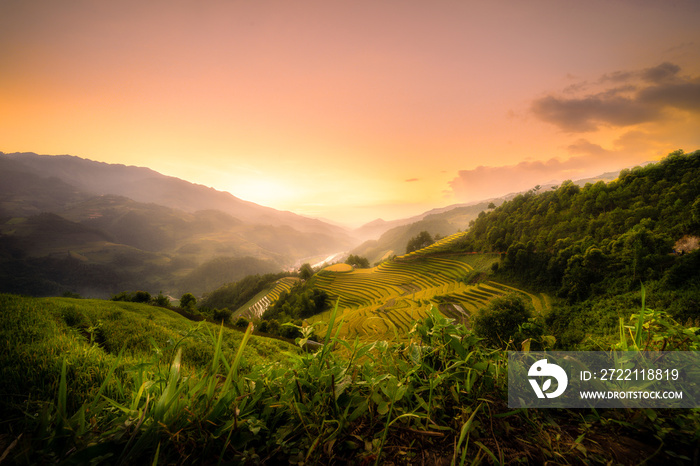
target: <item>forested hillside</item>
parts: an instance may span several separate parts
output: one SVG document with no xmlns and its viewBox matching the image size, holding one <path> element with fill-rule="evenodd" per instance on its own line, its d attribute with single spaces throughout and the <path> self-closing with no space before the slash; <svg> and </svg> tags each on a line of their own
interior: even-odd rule
<svg viewBox="0 0 700 466">
<path fill-rule="evenodd" d="M 689 155 L 677 150 L 658 163 L 622 171 L 618 179 L 609 183 L 600 182 L 580 187 L 568 181 L 546 192 L 534 189 L 477 218 L 462 239 L 451 246 L 452 251 L 489 251 L 502 253 L 497 274 L 528 287 L 549 291 L 565 299 L 570 304 L 549 315 L 550 320 L 569 332 L 577 332 L 573 339 L 574 343 L 584 337 L 581 328 L 587 326 L 599 329 L 615 325 L 626 293 L 638 293 L 641 283 L 646 284 L 654 306 L 662 308 L 682 322 L 700 317 L 700 253 L 697 248 L 700 223 L 700 150 Z M 571 319 L 579 319 L 580 326 L 572 325 Z"/>
</svg>

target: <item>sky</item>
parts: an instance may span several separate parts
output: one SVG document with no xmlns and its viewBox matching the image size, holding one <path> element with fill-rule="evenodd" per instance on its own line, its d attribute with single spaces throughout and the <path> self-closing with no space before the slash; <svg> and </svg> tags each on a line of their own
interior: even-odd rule
<svg viewBox="0 0 700 466">
<path fill-rule="evenodd" d="M 229 192 L 244 200 L 355 226 L 379 217 L 387 220 L 418 214 L 431 208 L 486 199 L 566 179 L 579 179 L 660 159 L 673 150 L 700 150 L 700 3 L 696 0 L 604 0 L 392 1 L 84 0 L 1 0 L 0 5 L 0 151 L 74 155 L 98 161 L 150 167 L 159 172 Z"/>
</svg>

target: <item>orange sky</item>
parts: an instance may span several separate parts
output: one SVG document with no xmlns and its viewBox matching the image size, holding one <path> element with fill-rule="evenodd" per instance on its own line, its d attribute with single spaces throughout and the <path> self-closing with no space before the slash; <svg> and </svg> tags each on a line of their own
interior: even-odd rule
<svg viewBox="0 0 700 466">
<path fill-rule="evenodd" d="M 388 219 L 416 214 L 433 207 L 476 200 L 531 188 L 536 184 L 580 178 L 660 158 L 674 149 L 700 150 L 700 3 L 695 0 L 658 0 L 404 1 L 187 1 L 7 0 L 0 2 L 0 151 L 76 155 L 94 160 L 152 167 L 157 171 L 227 191 L 243 199 L 307 215 L 355 224 L 381 217 Z"/>
</svg>

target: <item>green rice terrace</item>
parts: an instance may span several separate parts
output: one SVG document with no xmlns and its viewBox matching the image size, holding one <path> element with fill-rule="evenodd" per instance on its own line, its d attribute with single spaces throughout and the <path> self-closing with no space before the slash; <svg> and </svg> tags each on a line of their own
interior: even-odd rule
<svg viewBox="0 0 700 466">
<path fill-rule="evenodd" d="M 282 292 L 291 290 L 294 285 L 299 281 L 296 277 L 285 277 L 276 281 L 271 288 L 263 290 L 236 311 L 235 315 L 255 319 L 259 319 L 268 307 L 277 300 Z"/>
<path fill-rule="evenodd" d="M 357 336 L 364 339 L 393 339 L 400 335 L 406 335 L 415 320 L 424 318 L 432 307 L 437 307 L 442 314 L 461 322 L 467 322 L 470 315 L 497 297 L 516 292 L 527 297 L 538 313 L 549 306 L 549 297 L 542 293 L 534 294 L 490 280 L 471 284 L 467 280 L 475 271 L 475 266 L 482 269 L 499 259 L 494 254 L 431 256 L 429 252 L 438 248 L 430 246 L 419 251 L 382 263 L 374 268 L 343 271 L 336 271 L 329 267 L 317 273 L 312 280 L 312 285 L 327 292 L 333 302 L 339 300 L 339 310 L 344 322 L 341 336 L 353 338 Z M 329 311 L 311 318 L 309 322 L 323 322 L 328 320 Z"/>
<path fill-rule="evenodd" d="M 499 258 L 499 254 L 458 254 L 441 252 L 465 234 L 458 232 L 421 249 L 384 262 L 375 267 L 366 269 L 356 269 L 346 264 L 335 264 L 326 267 L 313 276 L 309 285 L 326 292 L 333 303 L 338 302 L 338 311 L 343 320 L 340 336 L 344 338 L 359 337 L 366 340 L 395 339 L 407 335 L 413 321 L 424 318 L 430 309 L 435 307 L 445 316 L 467 324 L 470 315 L 487 305 L 492 299 L 513 293 L 517 293 L 529 301 L 538 314 L 550 307 L 550 297 L 544 293 L 533 293 L 491 280 L 478 280 Z M 283 291 L 289 292 L 298 281 L 296 277 L 286 277 L 276 281 L 272 286 L 262 291 L 238 309 L 233 315 L 254 319 L 260 319 L 267 308 L 275 302 Z M 319 323 L 322 332 L 330 314 L 330 310 L 307 319 L 309 323 Z"/>
</svg>

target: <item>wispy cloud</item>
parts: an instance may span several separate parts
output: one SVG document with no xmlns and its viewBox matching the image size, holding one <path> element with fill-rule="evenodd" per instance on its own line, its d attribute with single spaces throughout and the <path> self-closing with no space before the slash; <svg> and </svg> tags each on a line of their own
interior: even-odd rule
<svg viewBox="0 0 700 466">
<path fill-rule="evenodd" d="M 660 122 L 668 118 L 666 110 L 681 110 L 695 114 L 700 114 L 700 77 L 682 76 L 680 66 L 666 62 L 657 66 L 640 70 L 618 71 L 601 76 L 595 83 L 581 82 L 570 85 L 565 91 L 566 97 L 551 94 L 535 100 L 531 106 L 531 111 L 537 118 L 555 125 L 564 131 L 574 133 L 592 132 L 598 130 L 601 126 L 624 127 L 653 122 Z M 568 95 L 579 93 L 592 87 L 598 91 L 581 96 L 568 97 Z"/>
<path fill-rule="evenodd" d="M 624 133 L 613 142 L 610 149 L 584 138 L 580 138 L 570 143 L 565 149 L 566 156 L 542 161 L 525 161 L 514 165 L 496 166 L 480 166 L 470 170 L 460 170 L 455 178 L 448 183 L 450 189 L 445 191 L 446 195 L 462 202 L 467 202 L 502 196 L 507 194 L 529 190 L 538 185 L 553 183 L 557 184 L 568 179 L 575 180 L 587 178 L 633 166 L 655 159 L 681 147 L 670 145 L 660 140 L 658 134 L 632 130 Z"/>
<path fill-rule="evenodd" d="M 588 165 L 587 161 L 588 157 L 580 156 L 561 161 L 557 159 L 552 159 L 545 161 L 526 161 L 514 165 L 502 166 L 480 166 L 470 170 L 460 170 L 457 177 L 449 182 L 451 192 L 457 200 L 464 202 L 496 197 L 533 188 L 537 184 L 559 180 L 563 177 L 568 178 L 576 178 L 582 175 Z"/>
<path fill-rule="evenodd" d="M 419 181 L 419 178 L 409 178 L 411 179 L 406 179 L 405 182 L 414 182 Z"/>
<path fill-rule="evenodd" d="M 483 166 L 461 171 L 450 182 L 445 194 L 463 202 L 479 200 L 527 190 L 539 184 L 558 183 L 567 179 L 581 179 L 655 160 L 675 149 L 696 150 L 683 145 L 697 141 L 696 129 L 700 123 L 700 76 L 685 75 L 680 66 L 668 61 L 655 66 L 642 69 L 610 72 L 590 80 L 579 80 L 572 83 L 560 93 L 550 93 L 533 101 L 530 107 L 531 114 L 543 121 L 550 123 L 572 136 L 571 141 L 562 145 L 558 156 L 540 160 L 528 160 L 513 165 Z"/>
</svg>

